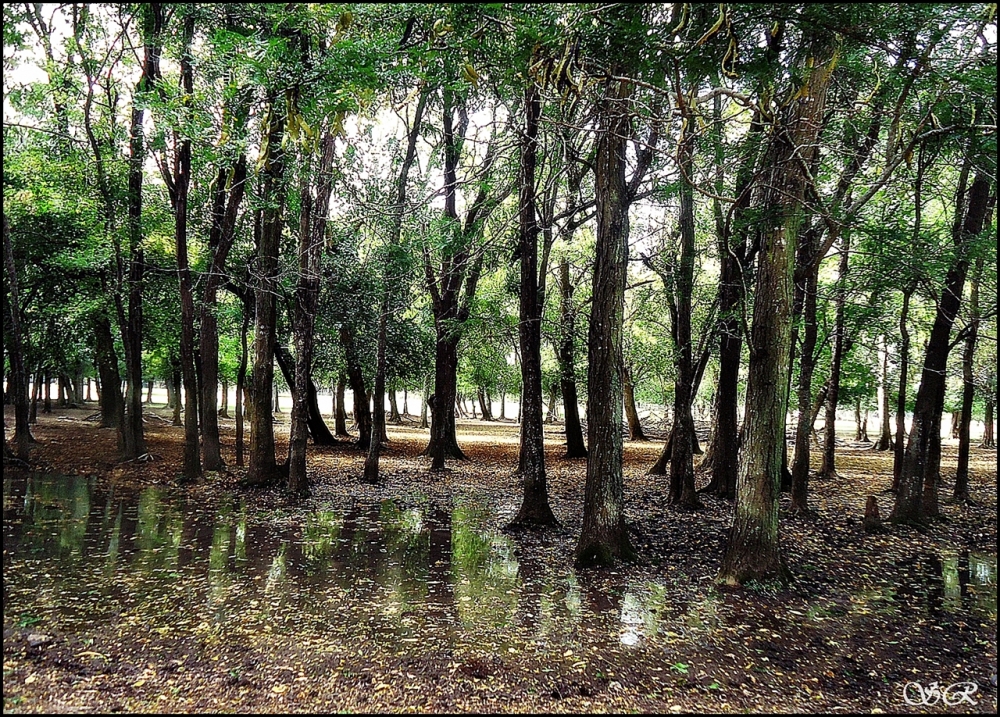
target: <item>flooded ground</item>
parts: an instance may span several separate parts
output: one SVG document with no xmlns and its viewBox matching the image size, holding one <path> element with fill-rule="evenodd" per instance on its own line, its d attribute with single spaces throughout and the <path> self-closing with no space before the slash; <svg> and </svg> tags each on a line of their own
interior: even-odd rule
<svg viewBox="0 0 1000 717">
<path fill-rule="evenodd" d="M 173 485 L 122 485 L 96 474 L 4 474 L 4 711 L 404 711 L 825 711 L 846 709 L 925 711 L 903 701 L 905 684 L 974 682 L 971 700 L 931 709 L 994 712 L 997 609 L 995 531 L 950 546 L 943 534 L 864 537 L 852 518 L 784 522 L 796 582 L 790 592 L 720 591 L 712 585 L 729 509 L 721 501 L 698 513 L 665 515 L 656 494 L 642 494 L 633 534 L 646 562 L 612 571 L 575 572 L 570 564 L 578 526 L 566 511 L 582 486 L 559 479 L 562 466 L 553 466 L 553 503 L 565 526 L 545 534 L 507 534 L 501 530 L 518 505 L 511 487 L 483 491 L 481 468 L 458 468 L 446 492 L 426 472 L 405 474 L 406 451 L 386 461 L 397 476 L 379 490 L 360 490 L 347 479 L 319 485 L 313 498 L 299 505 L 278 494 L 242 493 L 231 480 L 187 490 Z"/>
</svg>

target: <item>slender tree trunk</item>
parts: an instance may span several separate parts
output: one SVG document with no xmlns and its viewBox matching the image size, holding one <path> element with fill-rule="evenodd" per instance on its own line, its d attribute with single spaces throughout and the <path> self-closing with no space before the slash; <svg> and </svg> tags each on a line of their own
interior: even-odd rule
<svg viewBox="0 0 1000 717">
<path fill-rule="evenodd" d="M 381 310 L 379 316 L 376 353 L 376 374 L 374 384 L 374 419 L 364 468 L 363 481 L 369 483 L 378 483 L 381 445 L 387 438 L 384 399 L 386 381 L 387 323 L 394 294 L 393 279 L 386 270 L 382 277 L 382 289 Z M 395 249 L 400 241 L 403 215 L 406 208 L 407 184 L 409 173 L 416 156 L 416 143 L 420 132 L 423 115 L 430 92 L 425 88 L 419 95 L 412 123 L 407 136 L 407 147 L 395 185 L 396 194 L 393 212 L 392 228 L 389 238 L 389 245 Z M 393 414 L 397 423 L 399 419 L 393 396 Z"/>
<path fill-rule="evenodd" d="M 964 220 L 955 230 L 956 257 L 948 272 L 938 305 L 926 350 L 923 369 L 894 508 L 890 519 L 896 522 L 921 522 L 937 514 L 937 490 L 940 443 L 940 420 L 944 402 L 946 367 L 951 329 L 958 312 L 969 266 L 968 252 L 971 244 L 983 230 L 990 202 L 990 179 L 985 173 L 977 173 L 969 191 Z M 957 205 L 962 205 L 960 193 Z"/>
<path fill-rule="evenodd" d="M 835 299 L 835 332 L 827 396 L 822 463 L 819 473 L 824 478 L 836 478 L 836 424 L 841 369 L 846 349 L 845 333 L 846 329 L 845 309 L 846 299 L 846 283 L 849 270 L 850 241 L 848 233 L 841 236 L 842 244 L 839 271 L 839 282 Z"/>
<path fill-rule="evenodd" d="M 254 325 L 254 356 L 251 384 L 250 451 L 248 471 L 245 479 L 248 485 L 257 486 L 269 484 L 279 478 L 276 460 L 272 405 L 272 390 L 274 382 L 273 352 L 276 338 L 276 308 L 275 299 L 278 289 L 278 262 L 285 194 L 283 179 L 284 171 L 284 158 L 281 144 L 284 133 L 284 113 L 275 107 L 283 100 L 271 98 L 266 129 L 268 140 L 267 152 L 264 157 L 263 188 L 262 195 L 268 203 L 261 211 L 256 271 Z"/>
<path fill-rule="evenodd" d="M 525 129 L 521 145 L 519 209 L 520 296 L 519 311 L 519 344 L 521 359 L 522 392 L 524 407 L 521 427 L 518 470 L 523 488 L 523 497 L 519 511 L 508 527 L 548 526 L 559 524 L 549 507 L 544 456 L 543 400 L 541 360 L 541 323 L 544 295 L 539 289 L 538 260 L 539 228 L 537 222 L 536 193 L 537 137 L 541 105 L 537 86 L 530 80 L 525 93 Z"/>
<path fill-rule="evenodd" d="M 29 413 L 29 424 L 37 424 L 38 403 L 41 393 L 42 371 L 40 365 L 35 374 L 32 389 L 32 395 Z"/>
<path fill-rule="evenodd" d="M 971 446 L 970 428 L 975 390 L 973 367 L 973 362 L 981 319 L 979 301 L 980 279 L 985 261 L 981 255 L 977 259 L 971 282 L 969 321 L 962 360 L 963 386 L 956 479 L 952 498 L 954 502 L 964 503 L 969 501 L 969 467 Z M 989 221 L 983 223 L 989 225 Z"/>
<path fill-rule="evenodd" d="M 430 376 L 425 376 L 422 395 L 420 421 L 419 424 L 419 428 L 424 429 L 429 428 L 428 414 L 428 410 L 430 394 Z"/>
<path fill-rule="evenodd" d="M 794 459 L 792 468 L 791 509 L 793 513 L 808 514 L 808 483 L 809 479 L 813 405 L 812 382 L 815 365 L 815 350 L 817 339 L 817 297 L 818 271 L 807 270 L 807 274 L 800 282 L 802 298 L 802 316 L 803 330 L 797 398 L 797 416 Z M 816 233 L 808 229 L 803 235 L 803 244 L 800 248 L 798 266 L 810 267 L 813 263 L 816 246 Z"/>
<path fill-rule="evenodd" d="M 175 247 L 181 309 L 180 355 L 185 405 L 184 423 L 185 433 L 183 471 L 183 481 L 192 482 L 200 478 L 202 470 L 199 444 L 198 397 L 195 360 L 195 310 L 187 246 L 188 199 L 191 172 L 191 138 L 182 138 L 175 131 L 174 142 L 174 167 L 171 193 L 175 223 Z M 193 94 L 193 70 L 189 47 L 194 35 L 194 17 L 190 12 L 184 21 L 183 36 L 183 48 L 180 66 L 182 94 L 185 102 L 189 102 Z M 214 404 L 208 412 L 214 414 L 215 408 Z"/>
<path fill-rule="evenodd" d="M 230 385 L 228 379 L 224 378 L 221 381 L 221 405 L 217 413 L 217 417 L 222 418 L 229 418 L 229 397 L 228 397 Z"/>
<path fill-rule="evenodd" d="M 778 536 L 778 503 L 784 451 L 795 255 L 808 179 L 803 172 L 816 152 L 826 96 L 839 48 L 831 38 L 819 34 L 811 39 L 810 67 L 805 69 L 804 85 L 797 90 L 805 99 L 788 103 L 773 132 L 764 165 L 768 175 L 762 186 L 761 242 L 750 342 L 750 361 L 746 399 L 745 442 L 740 456 L 734 521 L 727 542 L 718 579 L 723 584 L 742 585 L 751 580 L 787 582 L 789 575 L 781 554 Z"/>
<path fill-rule="evenodd" d="M 244 466 L 244 425 L 245 417 L 244 402 L 246 391 L 246 379 L 248 360 L 248 343 L 247 336 L 249 328 L 250 318 L 247 305 L 244 303 L 240 337 L 241 352 L 236 384 L 236 419 L 235 431 L 236 453 L 236 464 L 239 468 Z"/>
<path fill-rule="evenodd" d="M 152 406 L 152 396 L 154 380 L 150 379 L 146 381 L 146 395 L 145 404 Z"/>
<path fill-rule="evenodd" d="M 323 137 L 314 199 L 307 179 L 303 179 L 300 195 L 299 277 L 292 309 L 293 337 L 295 349 L 293 408 L 291 414 L 288 487 L 292 493 L 302 496 L 309 494 L 306 467 L 306 445 L 308 434 L 312 433 L 315 443 L 335 441 L 322 419 L 315 387 L 311 377 L 315 319 L 318 306 L 322 252 L 326 238 L 326 229 L 332 185 L 332 168 L 335 150 L 333 134 L 327 133 Z"/>
<path fill-rule="evenodd" d="M 22 461 L 27 461 L 29 456 L 29 445 L 32 440 L 29 425 L 28 383 L 24 359 L 24 350 L 20 319 L 20 301 L 17 274 L 7 214 L 3 213 L 4 263 L 8 280 L 8 298 L 6 302 L 10 320 L 10 343 L 6 346 L 11 368 L 9 385 L 12 389 L 15 419 L 15 428 L 13 440 L 13 456 Z"/>
<path fill-rule="evenodd" d="M 576 383 L 574 347 L 575 325 L 575 312 L 572 301 L 574 288 L 570 280 L 569 261 L 564 257 L 560 263 L 559 271 L 560 301 L 560 338 L 558 356 L 560 372 L 560 386 L 564 406 L 566 441 L 566 458 L 585 458 L 587 454 L 579 412 L 579 402 Z"/>
<path fill-rule="evenodd" d="M 893 449 L 890 415 L 889 382 L 889 366 L 888 337 L 884 335 L 879 349 L 880 369 L 880 378 L 878 388 L 879 416 L 880 420 L 880 436 L 873 449 L 879 451 L 887 451 Z"/>
<path fill-rule="evenodd" d="M 183 426 L 182 415 L 183 397 L 181 388 L 182 386 L 182 376 L 180 363 L 175 353 L 171 357 L 172 381 L 174 389 L 174 399 L 172 417 L 172 426 Z"/>
<path fill-rule="evenodd" d="M 692 410 L 695 389 L 691 321 L 695 252 L 694 192 L 690 179 L 694 173 L 693 156 L 694 135 L 685 135 L 678 144 L 678 160 L 681 172 L 679 228 L 680 232 L 680 255 L 674 283 L 676 314 L 672 333 L 675 349 L 675 373 L 673 445 L 671 450 L 669 496 L 671 503 L 689 508 L 700 508 L 701 504 L 696 493 L 693 460 L 693 446 L 694 425 Z M 689 126 L 693 127 L 693 118 L 689 118 Z"/>
<path fill-rule="evenodd" d="M 600 126 L 595 169 L 597 226 L 593 286 L 593 302 L 588 340 L 588 447 L 583 523 L 575 560 L 577 567 L 613 565 L 617 560 L 630 561 L 637 556 L 627 533 L 624 512 L 622 419 L 623 397 L 623 378 L 622 333 L 628 252 L 629 219 L 628 214 L 629 197 L 625 180 L 626 140 L 631 134 L 627 103 L 630 96 L 630 84 L 609 80 L 597 111 Z"/>
<path fill-rule="evenodd" d="M 895 424 L 896 428 L 895 439 L 892 493 L 898 492 L 901 479 L 905 448 L 906 430 L 905 426 L 906 404 L 906 395 L 908 384 L 908 379 L 910 336 L 907 326 L 910 300 L 914 287 L 903 291 L 903 304 L 899 322 L 900 334 L 900 369 L 899 386 L 897 394 Z"/>
</svg>

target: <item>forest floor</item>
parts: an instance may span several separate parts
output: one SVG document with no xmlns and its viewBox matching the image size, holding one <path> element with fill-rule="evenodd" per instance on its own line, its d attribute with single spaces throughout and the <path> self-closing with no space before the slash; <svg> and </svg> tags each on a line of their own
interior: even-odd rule
<svg viewBox="0 0 1000 717">
<path fill-rule="evenodd" d="M 563 459 L 561 425 L 545 426 L 550 503 L 562 527 L 539 533 L 504 533 L 520 502 L 515 424 L 459 421 L 459 441 L 469 460 L 451 462 L 446 473 L 431 473 L 421 452 L 427 436 L 411 422 L 390 428 L 381 486 L 359 484 L 364 456 L 350 444 L 309 450 L 312 497 L 296 501 L 279 489 L 251 492 L 238 488 L 242 470 L 234 468 L 184 488 L 173 483 L 181 465 L 183 428 L 171 426 L 166 409 L 149 409 L 146 427 L 151 461 L 117 464 L 114 432 L 96 427 L 92 409 L 62 409 L 39 418 L 30 472 L 4 468 L 3 712 L 902 712 L 996 712 L 997 619 L 996 602 L 997 452 L 974 448 L 970 505 L 941 504 L 944 518 L 921 530 L 897 525 L 871 536 L 861 526 L 867 496 L 876 495 L 883 517 L 890 512 L 892 456 L 846 440 L 838 450 L 838 479 L 811 481 L 812 517 L 781 516 L 782 546 L 795 580 L 788 589 L 722 590 L 713 586 L 733 505 L 704 495 L 704 510 L 686 512 L 667 505 L 664 478 L 644 475 L 663 443 L 625 442 L 626 515 L 642 562 L 613 570 L 575 571 L 570 567 L 582 520 L 585 461 Z M 959 686 L 931 706 L 908 705 L 933 683 Z M 957 449 L 944 442 L 942 499 L 949 497 Z M 224 457 L 233 466 L 233 422 L 223 419 Z"/>
</svg>

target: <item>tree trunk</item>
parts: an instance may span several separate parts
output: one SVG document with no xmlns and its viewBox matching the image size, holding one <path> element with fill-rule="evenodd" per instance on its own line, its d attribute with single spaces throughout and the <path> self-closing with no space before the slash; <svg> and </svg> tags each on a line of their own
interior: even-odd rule
<svg viewBox="0 0 1000 717">
<path fill-rule="evenodd" d="M 143 106 L 145 99 L 154 89 L 154 84 L 160 74 L 159 67 L 162 31 L 166 20 L 162 3 L 148 3 L 141 12 L 144 55 L 141 77 L 137 85 L 131 113 L 127 198 L 128 212 L 128 277 L 124 276 L 123 260 L 119 261 L 119 290 L 126 286 L 127 311 L 122 305 L 121 296 L 115 296 L 124 349 L 127 387 L 124 416 L 120 428 L 123 460 L 133 460 L 147 452 L 142 419 L 141 397 L 143 312 L 142 297 L 144 266 L 142 215 L 142 190 L 146 157 L 144 131 L 145 112 Z"/>
<path fill-rule="evenodd" d="M 563 258 L 560 263 L 560 338 L 558 356 L 560 375 L 560 385 L 564 407 L 566 442 L 566 458 L 585 458 L 587 454 L 579 412 L 575 370 L 574 344 L 575 326 L 575 312 L 572 301 L 574 288 L 571 284 L 568 259 Z"/>
<path fill-rule="evenodd" d="M 599 130 L 595 169 L 597 226 L 593 283 L 593 302 L 588 340 L 588 447 L 583 524 L 574 562 L 577 567 L 613 565 L 617 560 L 633 560 L 636 556 L 627 531 L 624 514 L 622 418 L 623 400 L 623 379 L 622 332 L 628 253 L 629 218 L 628 213 L 629 197 L 625 180 L 626 140 L 631 134 L 627 105 L 631 92 L 629 83 L 609 80 L 597 111 Z"/>
<path fill-rule="evenodd" d="M 430 377 L 426 375 L 424 382 L 421 405 L 419 428 L 424 429 L 429 428 L 428 415 L 428 410 L 430 394 Z"/>
<path fill-rule="evenodd" d="M 927 345 L 922 373 L 903 465 L 901 478 L 891 519 L 895 522 L 921 522 L 936 515 L 937 482 L 939 467 L 935 454 L 940 451 L 940 421 L 943 408 L 950 332 L 959 309 L 969 263 L 969 247 L 982 231 L 990 202 L 990 179 L 986 173 L 977 173 L 969 192 L 964 220 L 955 231 L 956 257 L 949 269 L 936 311 L 935 319 Z M 961 193 L 957 204 L 961 206 Z"/>
<path fill-rule="evenodd" d="M 331 434 L 322 417 L 318 402 L 318 391 L 312 379 L 308 378 L 306 382 L 307 390 L 305 397 L 307 408 L 306 421 L 307 435 L 312 437 L 314 445 L 337 445 L 336 438 Z M 296 370 L 297 357 L 293 357 L 285 346 L 275 344 L 274 355 L 284 380 L 288 384 L 294 400 L 297 385 Z"/>
<path fill-rule="evenodd" d="M 284 157 L 281 145 L 284 129 L 284 112 L 275 108 L 282 100 L 271 97 L 267 120 L 267 151 L 263 157 L 262 195 L 267 203 L 261 211 L 256 271 L 254 326 L 254 357 L 251 383 L 250 452 L 246 483 L 251 486 L 263 486 L 280 479 L 276 462 L 272 404 L 272 390 L 274 382 L 273 353 L 276 340 L 276 310 L 275 297 L 278 291 L 278 259 L 283 221 L 282 217 L 285 197 L 283 181 Z"/>
<path fill-rule="evenodd" d="M 335 422 L 335 435 L 339 437 L 350 437 L 346 424 L 345 393 L 345 389 L 346 377 L 342 375 L 338 379 L 336 384 L 334 404 Z"/>
<path fill-rule="evenodd" d="M 42 370 L 40 365 L 35 374 L 32 387 L 32 393 L 31 402 L 29 410 L 29 425 L 37 423 L 38 402 L 41 394 Z"/>
<path fill-rule="evenodd" d="M 236 384 L 236 419 L 235 431 L 236 453 L 236 464 L 239 468 L 244 466 L 244 423 L 245 419 L 244 402 L 246 391 L 246 378 L 248 359 L 248 345 L 247 336 L 249 328 L 250 317 L 247 305 L 244 303 L 240 337 L 241 352 Z"/>
<path fill-rule="evenodd" d="M 695 386 L 691 323 L 695 252 L 694 192 L 691 180 L 693 173 L 694 134 L 681 136 L 678 146 L 678 161 L 682 175 L 679 206 L 680 256 L 674 282 L 674 304 L 676 311 L 672 334 L 675 350 L 675 384 L 673 410 L 674 418 L 673 442 L 670 464 L 669 499 L 671 503 L 689 508 L 700 508 L 701 504 L 696 494 L 693 460 L 694 423 L 692 413 Z M 689 127 L 694 128 L 694 117 L 688 117 Z"/>
<path fill-rule="evenodd" d="M 185 404 L 184 424 L 185 434 L 183 457 L 183 482 L 195 482 L 201 475 L 202 470 L 199 441 L 198 392 L 195 361 L 195 311 L 187 245 L 188 200 L 191 171 L 191 160 L 192 150 L 190 138 L 181 139 L 176 131 L 174 137 L 174 166 L 172 184 L 168 182 L 174 211 L 175 229 L 175 247 L 181 310 L 180 356 Z M 193 94 L 193 70 L 189 47 L 194 35 L 194 15 L 189 13 L 184 20 L 182 53 L 180 65 L 182 94 L 188 102 Z M 207 413 L 215 414 L 214 404 Z"/>
<path fill-rule="evenodd" d="M 629 441 L 646 441 L 648 440 L 644 433 L 635 403 L 634 392 L 634 386 L 631 379 L 631 372 L 627 366 L 623 365 L 621 373 L 622 374 L 624 407 L 629 433 Z"/>
<path fill-rule="evenodd" d="M 93 323 L 96 349 L 95 359 L 102 389 L 99 394 L 102 428 L 118 428 L 123 420 L 124 406 L 124 398 L 121 393 L 121 379 L 118 366 L 118 358 L 115 352 L 114 341 L 111 331 L 111 324 L 107 316 L 102 313 L 96 316 Z"/>
<path fill-rule="evenodd" d="M 389 416 L 387 420 L 390 423 L 397 425 L 402 424 L 402 417 L 398 406 L 396 389 L 387 391 L 389 403 Z"/>
<path fill-rule="evenodd" d="M 810 466 L 813 403 L 812 382 L 816 361 L 815 350 L 817 339 L 817 301 L 818 269 L 811 269 L 816 251 L 817 236 L 815 231 L 810 229 L 803 233 L 803 244 L 799 249 L 797 265 L 801 267 L 807 267 L 805 276 L 798 282 L 797 293 L 801 293 L 803 334 L 800 355 L 800 366 L 797 396 L 797 416 L 794 459 L 791 471 L 792 480 L 791 491 L 791 512 L 798 514 L 809 513 L 808 500 L 808 485 Z"/>
<path fill-rule="evenodd" d="M 873 449 L 879 451 L 887 451 L 893 449 L 890 416 L 888 353 L 888 337 L 883 334 L 881 344 L 879 348 L 880 368 L 880 378 L 878 388 L 879 416 L 880 420 L 880 436 Z"/>
<path fill-rule="evenodd" d="M 849 271 L 850 240 L 848 234 L 843 234 L 840 260 L 838 285 L 835 297 L 835 321 L 833 350 L 827 396 L 822 463 L 819 474 L 828 479 L 837 477 L 835 462 L 836 458 L 836 420 L 839 397 L 839 388 L 842 363 L 847 350 L 845 338 L 846 324 L 845 314 L 846 294 L 846 282 Z"/>
<path fill-rule="evenodd" d="M 892 492 L 897 493 L 900 485 L 905 448 L 906 429 L 905 425 L 906 403 L 906 395 L 908 384 L 908 374 L 910 335 L 907 327 L 910 299 L 915 287 L 911 287 L 903 291 L 903 304 L 899 322 L 900 334 L 900 369 L 899 386 L 897 394 L 895 424 L 896 428 L 895 439 Z"/>
<path fill-rule="evenodd" d="M 529 527 L 559 525 L 549 506 L 544 456 L 543 399 L 541 357 L 541 321 L 545 295 L 539 290 L 538 257 L 539 228 L 537 222 L 536 193 L 537 137 L 541 105 L 537 87 L 530 81 L 525 91 L 525 131 L 522 137 L 519 180 L 519 240 L 520 268 L 519 345 L 521 361 L 522 394 L 524 405 L 520 436 L 518 472 L 524 492 L 519 511 L 508 527 Z"/>
<path fill-rule="evenodd" d="M 434 404 L 430 406 L 431 410 L 430 441 L 422 454 L 432 457 L 431 471 L 445 470 L 445 458 L 466 459 L 465 455 L 457 444 L 455 410 L 457 394 L 457 351 L 458 337 L 454 337 L 443 324 L 439 324 L 436 343 Z"/>
<path fill-rule="evenodd" d="M 982 442 L 980 448 L 995 448 L 994 416 L 995 402 L 992 392 L 986 397 L 986 401 L 984 419 L 984 433 Z"/>
<path fill-rule="evenodd" d="M 826 95 L 838 51 L 834 40 L 821 35 L 813 37 L 809 54 L 812 67 L 806 69 L 804 84 L 798 91 L 804 100 L 788 103 L 772 135 L 764 166 L 768 175 L 761 188 L 760 258 L 756 280 L 746 399 L 745 440 L 739 463 L 734 523 L 728 538 L 718 580 L 725 585 L 742 585 L 749 581 L 788 580 L 789 574 L 781 555 L 778 537 L 778 503 L 784 450 L 795 255 L 808 177 L 803 172 L 818 149 L 817 140 L 822 123 Z"/>
<path fill-rule="evenodd" d="M 370 442 L 372 421 L 363 375 L 358 356 L 352 328 L 346 324 L 342 324 L 340 331 L 341 344 L 344 349 L 348 380 L 350 384 L 353 396 L 353 412 L 354 424 L 358 432 L 357 448 L 367 450 Z"/>
<path fill-rule="evenodd" d="M 323 420 L 319 407 L 317 391 L 311 377 L 315 320 L 319 298 L 321 263 L 322 252 L 326 239 L 327 218 L 332 187 L 332 167 L 334 159 L 334 136 L 327 131 L 322 138 L 320 162 L 317 170 L 315 198 L 307 176 L 302 177 L 300 196 L 300 225 L 298 255 L 299 273 L 292 309 L 293 338 L 295 349 L 293 406 L 290 426 L 288 490 L 297 495 L 304 496 L 309 494 L 306 467 L 306 437 L 311 433 L 315 444 L 328 444 L 336 442 Z"/>
<path fill-rule="evenodd" d="M 228 379 L 224 378 L 220 381 L 222 386 L 221 393 L 221 405 L 217 413 L 217 417 L 225 418 L 229 418 L 229 400 L 228 396 L 230 387 Z"/>
<path fill-rule="evenodd" d="M 22 461 L 27 461 L 29 456 L 29 445 L 32 440 L 29 425 L 28 383 L 24 359 L 24 350 L 20 319 L 20 301 L 17 275 L 12 243 L 7 215 L 3 213 L 4 263 L 8 280 L 8 299 L 6 303 L 10 319 L 10 333 L 11 341 L 6 346 L 11 367 L 9 384 L 13 396 L 15 423 L 13 456 Z"/>
<path fill-rule="evenodd" d="M 176 355 L 171 355 L 172 381 L 174 389 L 174 400 L 172 418 L 172 426 L 183 426 L 182 415 L 182 410 L 183 400 L 181 388 L 182 384 L 182 377 L 180 364 Z"/>
<path fill-rule="evenodd" d="M 956 479 L 952 498 L 954 502 L 963 503 L 969 501 L 969 467 L 971 446 L 970 429 L 975 388 L 974 382 L 973 363 L 979 328 L 981 320 L 979 301 L 980 278 L 983 270 L 984 260 L 981 254 L 977 259 L 971 282 L 969 313 L 969 321 L 962 359 L 963 386 Z M 987 226 L 990 221 L 983 221 Z"/>
<path fill-rule="evenodd" d="M 146 381 L 146 395 L 145 404 L 152 406 L 152 396 L 154 381 L 150 379 Z"/>
</svg>

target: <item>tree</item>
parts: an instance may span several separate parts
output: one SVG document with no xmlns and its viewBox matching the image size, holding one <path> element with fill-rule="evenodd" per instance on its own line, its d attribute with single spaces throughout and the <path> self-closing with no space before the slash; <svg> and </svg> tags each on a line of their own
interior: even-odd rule
<svg viewBox="0 0 1000 717">
<path fill-rule="evenodd" d="M 803 75 L 802 87 L 787 91 L 792 99 L 776 118 L 764 163 L 766 178 L 760 187 L 760 203 L 763 215 L 750 342 L 750 361 L 746 403 L 745 440 L 740 458 L 734 523 L 727 541 L 718 580 L 727 585 L 741 585 L 752 580 L 788 580 L 788 572 L 781 555 L 778 536 L 778 501 L 784 444 L 795 246 L 806 196 L 808 157 L 815 150 L 824 112 L 826 95 L 839 54 L 839 44 L 829 31 L 804 28 L 796 66 Z"/>
</svg>

